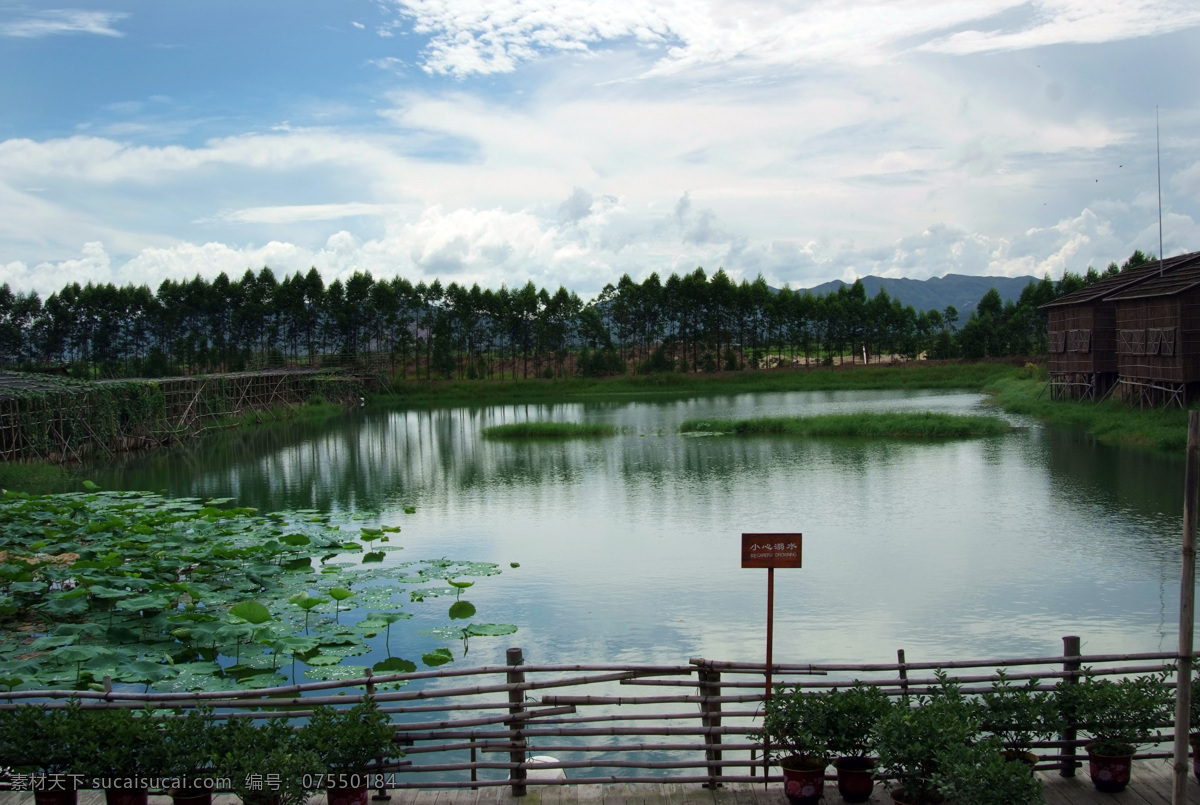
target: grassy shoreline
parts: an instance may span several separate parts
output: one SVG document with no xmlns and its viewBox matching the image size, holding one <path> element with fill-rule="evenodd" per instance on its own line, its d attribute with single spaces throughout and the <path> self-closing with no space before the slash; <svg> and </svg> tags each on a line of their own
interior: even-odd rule
<svg viewBox="0 0 1200 805">
<path fill-rule="evenodd" d="M 959 439 L 1002 435 L 1010 431 L 1012 427 L 996 417 L 963 415 L 937 412 L 858 412 L 860 413 L 786 417 L 770 417 L 736 420 L 689 420 L 680 425 L 680 433 L 746 436 L 785 436 L 823 438 L 916 439 Z"/>
<path fill-rule="evenodd" d="M 993 402 L 1009 412 L 1031 417 L 1051 425 L 1079 428 L 1107 443 L 1181 453 L 1186 447 L 1187 411 L 1178 410 L 1139 410 L 1112 399 L 1098 403 L 1049 400 L 1044 366 L 1035 370 L 1020 362 L 996 361 L 963 363 L 952 362 L 736 372 L 708 374 L 678 374 L 544 380 L 540 379 L 495 381 L 411 381 L 394 386 L 394 393 L 373 395 L 370 405 L 424 407 L 487 405 L 509 403 L 547 403 L 607 400 L 665 399 L 763 392 L 861 390 L 897 390 L 958 389 L 990 394 Z"/>
<path fill-rule="evenodd" d="M 1021 366 L 1006 362 L 948 363 L 919 363 L 906 364 L 730 372 L 706 374 L 667 374 L 629 375 L 601 378 L 522 379 L 499 381 L 407 381 L 393 384 L 391 393 L 372 394 L 372 405 L 402 405 L 408 407 L 439 407 L 449 405 L 489 405 L 508 402 L 562 402 L 597 399 L 652 399 L 746 393 L 800 391 L 960 389 L 978 390 L 1003 379 L 1025 377 L 1030 373 Z"/>
<path fill-rule="evenodd" d="M 1099 441 L 1110 444 L 1148 448 L 1181 454 L 1186 449 L 1188 412 L 1177 408 L 1144 410 L 1130 407 L 1118 400 L 1109 399 L 1099 402 L 1068 401 L 1058 402 L 1051 400 L 1042 380 L 1001 378 L 981 390 L 991 395 L 991 402 L 1012 413 L 1031 417 L 1052 425 L 1078 428 L 1092 435 Z"/>
<path fill-rule="evenodd" d="M 393 385 L 394 393 L 371 395 L 371 407 L 433 407 L 514 403 L 547 403 L 604 400 L 666 399 L 762 392 L 806 391 L 959 389 L 986 393 L 1004 410 L 1058 426 L 1078 428 L 1107 443 L 1180 453 L 1186 448 L 1187 412 L 1178 409 L 1156 410 L 1133 409 L 1114 399 L 1099 403 L 1051 401 L 1045 389 L 1045 368 L 1034 371 L 1010 362 L 925 364 L 719 373 L 708 375 L 656 375 L 548 380 L 407 382 Z M 78 468 L 45 462 L 0 463 L 0 488 L 33 493 L 83 478 Z M 334 415 L 342 408 L 317 404 L 311 411 L 293 411 L 291 415 L 316 418 Z M 257 415 L 244 417 L 242 426 L 256 426 Z"/>
</svg>

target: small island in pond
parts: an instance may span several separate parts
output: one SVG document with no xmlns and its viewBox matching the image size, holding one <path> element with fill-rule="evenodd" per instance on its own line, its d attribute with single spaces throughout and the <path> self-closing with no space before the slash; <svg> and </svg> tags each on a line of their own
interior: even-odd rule
<svg viewBox="0 0 1200 805">
<path fill-rule="evenodd" d="M 969 438 L 1001 435 L 1011 430 L 1011 426 L 1001 419 L 985 416 L 973 416 L 931 412 L 861 412 L 857 413 L 798 417 L 773 417 L 737 420 L 688 420 L 679 427 L 683 434 L 771 435 L 838 438 L 856 437 L 865 438 Z"/>
<path fill-rule="evenodd" d="M 611 436 L 617 434 L 617 428 L 611 424 L 559 422 L 524 422 L 487 427 L 482 430 L 482 435 L 487 438 L 500 439 L 561 439 Z"/>
</svg>

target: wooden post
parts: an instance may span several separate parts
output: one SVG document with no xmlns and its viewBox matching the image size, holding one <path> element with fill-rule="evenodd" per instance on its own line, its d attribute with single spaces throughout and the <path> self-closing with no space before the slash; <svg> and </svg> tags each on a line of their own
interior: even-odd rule
<svg viewBox="0 0 1200 805">
<path fill-rule="evenodd" d="M 706 729 L 720 727 L 722 722 L 721 714 L 722 702 L 710 700 L 721 695 L 721 672 L 708 668 L 702 667 L 699 672 L 699 691 L 701 696 L 702 724 Z M 722 768 L 719 764 L 724 753 L 717 746 L 721 744 L 722 737 L 719 731 L 711 731 L 706 734 L 706 760 L 713 765 L 708 765 L 709 782 L 704 784 L 704 788 L 715 789 L 722 786 L 716 778 L 722 774 Z"/>
<path fill-rule="evenodd" d="M 898 673 L 900 681 L 900 688 L 903 696 L 907 699 L 909 693 L 907 679 L 907 667 L 905 659 L 905 649 L 897 650 Z"/>
<path fill-rule="evenodd" d="M 510 753 L 510 762 L 516 764 L 524 764 L 526 760 L 525 742 L 519 720 L 510 721 L 512 751 Z M 506 663 L 514 669 L 507 672 L 507 682 L 512 685 L 525 682 L 524 671 L 517 670 L 523 663 L 523 653 L 521 648 L 508 648 L 506 654 Z M 510 770 L 511 794 L 515 797 L 526 796 L 526 769 L 522 766 Z M 508 695 L 509 705 L 509 713 L 513 715 L 521 714 L 524 695 L 523 690 L 509 690 Z"/>
<path fill-rule="evenodd" d="M 1176 672 L 1176 705 L 1174 729 L 1173 787 L 1172 792 L 1173 805 L 1185 805 L 1187 798 L 1188 757 L 1188 742 L 1190 729 L 1191 685 L 1193 670 L 1193 650 L 1195 571 L 1195 540 L 1197 489 L 1200 482 L 1200 411 L 1189 411 L 1185 480 L 1185 488 L 1178 649 Z"/>
<path fill-rule="evenodd" d="M 1070 778 L 1075 776 L 1075 769 L 1079 764 L 1075 759 L 1077 748 L 1074 743 L 1078 735 L 1074 726 L 1078 715 L 1071 709 L 1060 714 L 1066 724 L 1060 736 L 1061 740 L 1066 743 L 1061 750 L 1060 776 Z M 1079 659 L 1080 653 L 1080 638 L 1076 636 L 1064 636 L 1062 640 L 1064 645 L 1063 653 L 1064 657 L 1063 667 L 1066 674 L 1061 685 L 1077 685 L 1079 681 L 1081 663 Z"/>
<path fill-rule="evenodd" d="M 470 761 L 472 765 L 470 772 L 470 779 L 472 783 L 477 782 L 477 769 L 475 765 L 477 762 L 477 756 L 476 739 L 472 736 L 470 739 Z M 472 786 L 471 791 L 478 791 L 478 786 Z"/>
<path fill-rule="evenodd" d="M 765 679 L 764 709 L 771 697 L 773 654 L 773 611 L 774 589 L 774 566 L 768 568 L 767 609 L 766 638 Z M 769 738 L 764 740 L 763 766 L 764 770 L 764 788 L 768 785 L 770 758 L 770 746 Z"/>
<path fill-rule="evenodd" d="M 386 775 L 380 773 L 377 777 L 377 791 L 371 798 L 375 801 L 389 801 L 391 798 L 386 786 Z M 373 697 L 375 692 L 375 686 L 371 679 L 373 672 L 372 668 L 368 667 L 364 667 L 364 675 L 368 680 L 365 686 L 366 696 Z"/>
</svg>

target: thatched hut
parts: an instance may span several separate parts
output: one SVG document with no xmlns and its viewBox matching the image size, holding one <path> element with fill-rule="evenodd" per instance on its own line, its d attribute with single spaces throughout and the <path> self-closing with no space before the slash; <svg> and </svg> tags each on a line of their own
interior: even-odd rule
<svg viewBox="0 0 1200 805">
<path fill-rule="evenodd" d="M 1118 377 L 1118 355 L 1116 305 L 1110 297 L 1187 265 L 1200 262 L 1200 252 L 1165 259 L 1160 267 L 1158 261 L 1122 271 L 1042 306 L 1048 315 L 1049 358 L 1048 362 L 1051 396 L 1055 399 L 1100 399 L 1113 389 Z"/>
<path fill-rule="evenodd" d="M 1128 401 L 1142 406 L 1173 405 L 1183 407 L 1200 392 L 1200 259 L 1193 259 L 1184 264 L 1106 297 L 1115 306 L 1119 392 Z"/>
</svg>

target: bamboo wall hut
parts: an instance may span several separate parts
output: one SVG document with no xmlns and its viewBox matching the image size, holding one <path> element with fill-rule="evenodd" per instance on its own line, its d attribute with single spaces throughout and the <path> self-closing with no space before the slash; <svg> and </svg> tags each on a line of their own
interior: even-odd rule
<svg viewBox="0 0 1200 805">
<path fill-rule="evenodd" d="M 1111 295 L 1106 300 L 1116 305 L 1118 381 L 1120 395 L 1130 403 L 1142 406 L 1173 405 L 1183 407 L 1200 392 L 1200 260 L 1192 260 L 1187 264 Z"/>
<path fill-rule="evenodd" d="M 1166 259 L 1161 265 L 1157 262 L 1125 270 L 1115 276 L 1105 278 L 1087 287 L 1042 306 L 1048 315 L 1049 361 L 1050 388 L 1053 399 L 1101 399 L 1113 390 L 1118 379 L 1118 343 L 1115 302 L 1111 301 L 1112 296 L 1189 265 L 1200 264 L 1200 251 Z"/>
</svg>

